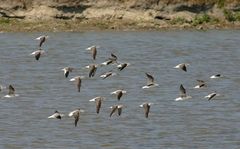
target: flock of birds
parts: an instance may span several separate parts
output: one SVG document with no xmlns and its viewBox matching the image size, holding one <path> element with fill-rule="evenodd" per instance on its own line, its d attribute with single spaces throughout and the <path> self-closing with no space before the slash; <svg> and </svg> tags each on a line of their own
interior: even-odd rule
<svg viewBox="0 0 240 149">
<path fill-rule="evenodd" d="M 95 76 L 97 70 L 100 66 L 115 65 L 116 65 L 119 72 L 127 68 L 130 64 L 131 63 L 123 63 L 118 61 L 118 57 L 115 54 L 111 53 L 110 57 L 104 62 L 100 64 L 91 64 L 85 67 L 89 70 L 88 77 L 91 78 Z M 39 49 L 31 53 L 30 55 L 34 56 L 37 61 L 41 59 L 39 58 L 46 53 L 43 49 L 42 51 L 42 46 L 46 41 L 49 37 L 45 35 L 36 38 L 36 40 L 39 40 Z M 142 89 L 147 89 L 159 86 L 160 85 L 155 82 L 153 75 L 149 74 L 150 73 L 145 73 L 147 80 L 147 81 L 146 85 L 142 86 Z M 176 101 L 180 101 L 192 98 L 191 96 L 187 94 L 186 90 L 182 84 L 181 84 L 179 89 L 180 91 L 180 95 L 179 97 L 174 100 Z M 77 107 L 77 109 L 69 113 L 68 116 L 74 118 L 74 124 L 76 128 L 80 115 L 80 113 L 85 111 Z M 103 100 L 105 100 L 105 97 L 98 96 L 88 101 L 93 102 L 95 102 L 96 106 L 96 113 L 99 114 Z M 116 104 L 110 107 L 111 108 L 110 117 L 115 113 L 120 116 L 122 112 L 123 107 L 125 107 L 124 105 L 120 104 Z M 155 104 L 150 102 L 149 102 L 145 102 L 140 105 L 139 106 L 143 108 L 145 117 L 148 118 L 150 110 L 151 105 Z M 77 76 L 69 80 L 75 82 L 77 90 L 79 93 L 81 90 L 81 83 L 85 76 Z M 13 85 L 9 85 L 8 88 L 8 94 L 3 97 L 10 98 L 14 97 L 19 96 L 19 95 L 15 93 L 15 89 Z M 128 92 L 122 89 L 120 89 L 115 91 L 111 92 L 111 94 L 116 96 L 117 100 L 119 101 L 123 95 L 127 93 Z M 89 51 L 90 51 L 92 56 L 92 60 L 96 60 L 97 54 L 97 46 L 92 46 L 85 49 Z M 52 119 L 61 119 L 65 115 L 57 111 L 55 111 L 55 112 L 47 118 Z M 109 77 L 116 75 L 116 73 L 111 70 L 104 73 L 99 76 L 103 79 L 107 79 Z M 61 70 L 64 72 L 64 77 L 68 79 L 69 75 L 75 68 L 70 67 L 66 67 Z M 187 72 L 187 67 L 190 65 L 186 63 L 181 63 L 174 67 L 175 68 L 179 69 L 185 72 Z M 197 80 L 198 84 L 193 88 L 200 89 L 198 88 L 203 88 L 207 86 L 205 81 L 201 80 Z M 221 95 L 216 92 L 213 92 L 208 95 L 204 97 L 210 100 Z M 220 74 L 217 74 L 210 77 L 212 79 L 213 79 L 224 77 Z M 0 91 L 4 89 L 6 89 L 6 87 L 0 86 Z"/>
</svg>

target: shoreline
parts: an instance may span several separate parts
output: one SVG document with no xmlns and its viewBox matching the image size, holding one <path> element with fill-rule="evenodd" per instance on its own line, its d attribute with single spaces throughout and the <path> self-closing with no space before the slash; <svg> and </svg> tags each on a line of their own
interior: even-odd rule
<svg viewBox="0 0 240 149">
<path fill-rule="evenodd" d="M 9 32 L 71 32 L 94 31 L 160 31 L 183 30 L 217 30 L 236 29 L 240 29 L 240 22 L 233 23 L 229 22 L 217 23 L 204 23 L 197 25 L 193 25 L 189 23 L 177 24 L 171 24 L 166 22 L 159 24 L 158 22 L 150 21 L 144 22 L 120 20 L 113 20 L 109 21 L 103 20 L 86 20 L 82 21 L 74 20 L 58 20 L 36 21 L 30 21 L 14 19 L 0 19 L 0 33 Z"/>
<path fill-rule="evenodd" d="M 47 1 L 41 0 L 32 1 L 28 0 L 19 1 L 15 0 L 11 0 L 7 1 L 4 1 L 0 7 L 0 32 L 74 32 L 90 30 L 94 30 L 101 31 L 106 30 L 121 31 L 130 30 L 128 31 L 145 30 L 183 30 L 190 29 L 197 30 L 220 29 L 240 29 L 240 3 L 233 0 L 223 0 L 219 1 L 211 0 L 207 2 L 202 0 L 188 0 L 180 2 L 176 0 L 171 1 L 167 0 L 160 1 L 158 0 L 145 1 L 131 0 L 101 0 L 97 1 L 91 0 L 84 1 L 66 0 L 61 0 L 58 2 L 51 0 Z"/>
</svg>

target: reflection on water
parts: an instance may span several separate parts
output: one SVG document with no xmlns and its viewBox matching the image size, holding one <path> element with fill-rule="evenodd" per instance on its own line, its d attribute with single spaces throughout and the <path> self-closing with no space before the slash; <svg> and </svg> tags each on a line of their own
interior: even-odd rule
<svg viewBox="0 0 240 149">
<path fill-rule="evenodd" d="M 240 36 L 239 31 L 212 31 L 202 32 L 182 31 L 160 32 L 97 32 L 75 33 L 46 33 L 51 37 L 42 47 L 48 53 L 37 61 L 29 54 L 37 49 L 38 42 L 34 40 L 40 33 L 4 33 L 0 35 L 0 84 L 4 85 L 13 84 L 19 97 L 8 99 L 1 98 L 0 119 L 0 148 L 114 148 L 225 148 L 239 148 L 240 131 L 239 124 L 240 120 L 239 101 L 239 79 L 240 73 L 239 68 L 240 58 L 239 42 Z M 70 78 L 79 75 L 87 75 L 88 71 L 83 67 L 94 62 L 89 51 L 84 50 L 93 44 L 100 46 L 96 62 L 100 63 L 106 60 L 112 52 L 118 56 L 120 62 L 130 62 L 131 65 L 119 73 L 114 65 L 98 68 L 96 77 L 83 79 L 81 93 L 76 92 L 76 86 L 63 76 L 62 68 L 69 66 L 77 68 L 70 74 Z M 61 120 L 50 120 L 46 118 L 56 110 L 66 114 L 79 107 L 87 111 L 80 116 L 79 127 L 74 127 L 72 118 L 65 117 Z M 140 89 L 146 82 L 145 72 L 153 74 L 159 86 L 148 90 Z M 179 84 L 184 84 L 187 91 L 193 98 L 182 102 L 175 102 L 174 99 L 179 96 Z M 117 103 L 125 105 L 121 117 L 115 116 L 109 118 L 109 107 Z M 95 104 L 88 101 L 97 95 L 106 97 L 99 115 L 95 114 Z M 144 117 L 143 109 L 138 106 L 144 101 L 153 102 L 148 119 Z M 122 88 L 128 91 L 118 103 L 115 96 L 110 95 L 111 91 Z M 206 80 L 208 87 L 200 90 L 192 89 L 196 84 L 196 79 Z M 191 63 L 187 73 L 172 67 L 182 62 Z M 103 73 L 110 70 L 117 71 L 118 75 L 103 80 L 98 77 Z M 209 102 L 202 97 L 213 91 L 217 91 L 221 96 Z M 220 73 L 227 77 L 221 79 L 209 79 L 210 75 Z M 4 89 L 0 94 L 3 96 L 8 92 Z"/>
</svg>

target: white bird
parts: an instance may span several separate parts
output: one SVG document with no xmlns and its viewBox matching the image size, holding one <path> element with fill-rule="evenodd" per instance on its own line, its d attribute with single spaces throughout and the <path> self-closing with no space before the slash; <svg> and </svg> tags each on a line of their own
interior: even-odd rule
<svg viewBox="0 0 240 149">
<path fill-rule="evenodd" d="M 146 103 L 143 103 L 139 106 L 143 108 L 144 108 L 144 113 L 146 118 L 148 118 L 148 117 L 150 110 L 150 106 L 154 104 L 152 103 L 144 102 Z"/>
<path fill-rule="evenodd" d="M 156 83 L 154 83 L 154 77 L 151 75 L 147 73 L 145 73 L 147 77 L 147 85 L 143 86 L 142 89 L 146 89 L 158 86 L 160 85 Z"/>
<path fill-rule="evenodd" d="M 50 119 L 60 119 L 65 115 L 63 114 L 62 114 L 57 111 L 54 111 L 56 112 L 52 115 L 47 118 Z"/>
<path fill-rule="evenodd" d="M 186 72 L 187 72 L 187 66 L 191 65 L 187 63 L 182 63 L 177 65 L 173 68 L 178 68 Z"/>
<path fill-rule="evenodd" d="M 70 112 L 68 116 L 70 117 L 74 117 L 75 121 L 75 123 L 74 121 L 75 127 L 76 127 L 79 120 L 80 114 L 80 112 L 86 112 L 84 110 L 78 109 L 76 110 L 75 110 L 71 112 Z"/>
<path fill-rule="evenodd" d="M 123 90 L 116 90 L 112 92 L 109 94 L 114 95 L 115 94 L 116 95 L 118 100 L 120 100 L 123 94 L 127 93 L 127 91 Z"/>
<path fill-rule="evenodd" d="M 176 98 L 175 101 L 179 101 L 188 99 L 192 98 L 192 97 L 186 94 L 186 90 L 181 83 L 179 90 L 180 90 L 180 97 Z"/>
</svg>

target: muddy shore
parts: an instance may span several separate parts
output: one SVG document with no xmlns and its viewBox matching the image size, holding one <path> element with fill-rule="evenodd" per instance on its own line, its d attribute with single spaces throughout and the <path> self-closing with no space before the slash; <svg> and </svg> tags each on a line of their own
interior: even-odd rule
<svg viewBox="0 0 240 149">
<path fill-rule="evenodd" d="M 147 30 L 198 29 L 202 30 L 207 29 L 240 29 L 240 3 L 236 0 L 210 0 L 206 2 L 202 0 L 151 0 L 147 1 L 141 0 L 72 0 L 38 0 L 34 1 L 26 0 L 0 0 L 0 32 L 34 32 L 51 31 L 55 32 L 68 31 L 102 30 Z"/>
</svg>

